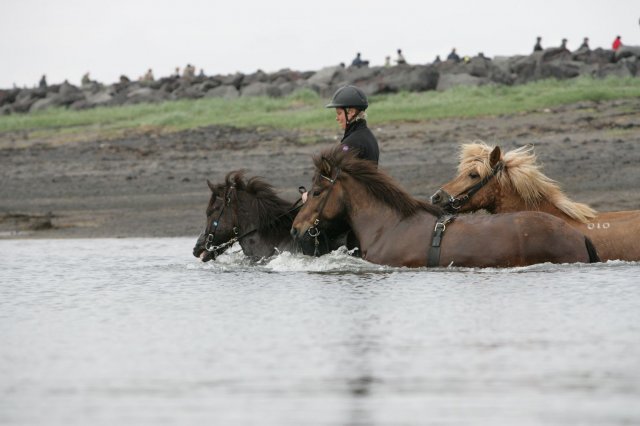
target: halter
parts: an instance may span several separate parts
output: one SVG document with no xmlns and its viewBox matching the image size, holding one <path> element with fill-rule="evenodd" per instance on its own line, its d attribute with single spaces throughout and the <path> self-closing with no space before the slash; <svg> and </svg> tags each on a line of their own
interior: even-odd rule
<svg viewBox="0 0 640 426">
<path fill-rule="evenodd" d="M 449 195 L 448 203 L 445 207 L 445 209 L 456 211 L 460 209 L 464 204 L 468 202 L 470 198 L 489 182 L 494 177 L 501 171 L 504 169 L 504 161 L 499 161 L 492 170 L 491 173 L 486 176 L 479 182 L 457 194 L 455 197 L 450 195 L 444 190 L 440 189 L 443 193 Z"/>
<path fill-rule="evenodd" d="M 233 215 L 232 222 L 234 225 L 232 229 L 234 234 L 232 238 L 225 242 L 218 245 L 212 245 L 219 222 L 224 212 L 225 207 L 229 207 L 231 203 L 231 193 L 236 189 L 235 185 L 231 185 L 228 189 L 225 194 L 226 201 L 221 210 L 216 220 L 211 223 L 214 225 L 213 232 L 208 233 L 205 243 L 205 250 L 213 254 L 214 259 L 227 248 L 235 243 L 240 241 L 245 237 L 250 234 L 258 231 L 258 228 L 251 229 L 239 235 L 240 229 L 237 210 L 239 202 L 238 199 L 237 190 L 235 193 L 235 198 L 236 202 L 233 209 Z M 287 212 L 279 215 L 273 220 L 276 221 L 281 218 L 300 208 L 301 199 L 298 199 Z"/>
<path fill-rule="evenodd" d="M 333 179 L 322 174 L 319 174 L 320 177 L 332 183 L 326 195 L 323 199 L 317 211 L 317 216 L 313 224 L 307 231 L 310 237 L 314 238 L 314 243 L 315 247 L 314 252 L 314 256 L 317 256 L 319 243 L 318 236 L 320 235 L 320 231 L 318 228 L 320 221 L 319 217 L 324 209 L 329 197 L 329 195 L 340 175 L 341 169 L 338 167 L 335 178 Z"/>
</svg>

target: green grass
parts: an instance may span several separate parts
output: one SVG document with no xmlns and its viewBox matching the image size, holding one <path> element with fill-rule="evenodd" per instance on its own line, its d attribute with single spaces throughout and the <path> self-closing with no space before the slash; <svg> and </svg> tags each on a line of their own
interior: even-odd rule
<svg viewBox="0 0 640 426">
<path fill-rule="evenodd" d="M 264 126 L 287 129 L 318 129 L 333 125 L 334 113 L 325 109 L 324 104 L 328 101 L 308 89 L 280 99 L 266 98 L 241 98 L 234 100 L 226 100 L 215 98 L 100 108 L 82 111 L 74 111 L 63 109 L 52 109 L 30 114 L 17 114 L 0 117 L 0 133 L 22 131 L 29 132 L 32 137 L 71 137 L 89 133 L 98 137 L 114 136 L 126 131 L 176 131 L 210 125 L 230 125 L 240 127 Z M 580 78 L 566 81 L 548 80 L 513 87 L 503 86 L 459 87 L 443 92 L 404 93 L 374 96 L 370 101 L 369 121 L 378 124 L 403 121 L 424 121 L 437 118 L 456 117 L 491 116 L 537 110 L 583 101 L 600 101 L 636 97 L 640 97 L 640 78 L 617 78 L 603 79 Z"/>
</svg>

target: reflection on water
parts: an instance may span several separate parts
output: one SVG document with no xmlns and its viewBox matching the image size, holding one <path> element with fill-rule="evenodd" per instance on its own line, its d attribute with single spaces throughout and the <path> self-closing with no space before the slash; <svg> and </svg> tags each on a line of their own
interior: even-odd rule
<svg viewBox="0 0 640 426">
<path fill-rule="evenodd" d="M 595 265 L 543 265 L 505 270 L 442 269 L 421 271 L 376 266 L 339 252 L 317 259 L 287 253 L 253 265 L 237 250 L 205 265 L 190 255 L 192 239 L 0 241 L 0 424 L 271 424 L 275 425 L 462 424 L 596 424 L 619 425 L 640 423 L 640 296 L 637 283 L 640 264 L 619 262 Z"/>
</svg>

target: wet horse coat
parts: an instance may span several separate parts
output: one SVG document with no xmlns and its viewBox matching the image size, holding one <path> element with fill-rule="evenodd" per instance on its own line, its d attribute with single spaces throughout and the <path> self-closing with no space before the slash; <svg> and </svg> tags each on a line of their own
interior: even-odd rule
<svg viewBox="0 0 640 426">
<path fill-rule="evenodd" d="M 227 174 L 224 183 L 215 185 L 207 181 L 212 194 L 207 207 L 205 231 L 198 238 L 192 254 L 204 261 L 214 259 L 229 248 L 234 243 L 238 241 L 245 255 L 255 259 L 269 257 L 279 252 L 288 251 L 292 252 L 301 249 L 303 253 L 310 255 L 317 251 L 311 240 L 300 245 L 292 239 L 289 231 L 294 218 L 298 211 L 297 206 L 277 196 L 273 187 L 257 176 L 246 180 L 243 171 L 233 171 Z M 344 241 L 332 234 L 321 240 L 317 250 L 318 255 L 325 254 L 343 245 Z"/>
<path fill-rule="evenodd" d="M 411 197 L 387 175 L 368 162 L 357 158 L 351 153 L 341 151 L 338 147 L 326 151 L 314 159 L 316 168 L 311 195 L 294 220 L 291 232 L 294 236 L 301 236 L 310 229 L 335 220 L 346 219 L 358 238 L 363 258 L 374 263 L 395 266 L 421 267 L 427 265 L 427 255 L 437 219 L 442 213 L 441 209 Z M 494 267 L 521 266 L 544 262 L 562 263 L 571 262 L 587 262 L 598 259 L 589 253 L 587 240 L 582 234 L 551 215 L 535 212 L 518 213 L 490 216 L 462 216 L 447 225 L 440 253 L 440 266 Z"/>
<path fill-rule="evenodd" d="M 457 177 L 445 184 L 431 198 L 432 203 L 444 208 L 462 212 L 467 212 L 485 209 L 492 213 L 501 213 L 525 211 L 541 211 L 558 217 L 590 238 L 596 247 L 601 260 L 611 260 L 616 259 L 634 261 L 640 260 L 640 210 L 598 213 L 587 205 L 570 200 L 561 190 L 556 182 L 541 172 L 531 147 L 524 147 L 503 154 L 498 146 L 493 148 L 483 143 L 464 144 L 461 151 Z M 477 189 L 469 192 L 475 185 Z"/>
</svg>

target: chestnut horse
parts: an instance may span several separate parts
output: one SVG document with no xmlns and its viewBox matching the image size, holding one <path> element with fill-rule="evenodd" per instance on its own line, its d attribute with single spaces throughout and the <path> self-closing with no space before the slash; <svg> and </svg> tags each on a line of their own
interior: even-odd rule
<svg viewBox="0 0 640 426">
<path fill-rule="evenodd" d="M 323 255 L 347 243 L 335 232 L 323 236 L 316 246 L 312 240 L 299 243 L 294 242 L 289 232 L 293 220 L 299 209 L 298 202 L 293 204 L 277 196 L 272 186 L 256 176 L 246 180 L 243 171 L 232 171 L 226 175 L 225 182 L 221 184 L 213 184 L 207 180 L 211 195 L 206 212 L 206 228 L 198 238 L 192 254 L 205 262 L 216 258 L 238 241 L 246 256 L 256 259 L 273 256 L 276 252 L 301 250 L 306 254 Z"/>
<path fill-rule="evenodd" d="M 314 158 L 315 172 L 310 196 L 294 220 L 291 233 L 296 238 L 333 220 L 346 219 L 358 238 L 362 257 L 370 262 L 393 266 L 419 267 L 428 265 L 428 254 L 436 228 L 445 229 L 440 245 L 439 266 L 493 267 L 513 267 L 545 262 L 561 263 L 598 261 L 597 254 L 586 237 L 559 219 L 547 214 L 536 212 L 526 212 L 498 215 L 468 215 L 457 217 L 449 223 L 439 219 L 443 213 L 440 208 L 412 197 L 372 163 L 355 157 L 351 151 L 342 151 L 339 145 Z"/>
<path fill-rule="evenodd" d="M 542 173 L 533 152 L 533 147 L 522 147 L 503 154 L 498 146 L 493 148 L 483 143 L 464 144 L 461 150 L 458 176 L 444 185 L 431 198 L 432 203 L 450 211 L 466 212 L 484 209 L 492 213 L 502 213 L 522 211 L 541 211 L 557 216 L 590 238 L 598 249 L 598 253 L 602 260 L 611 260 L 616 259 L 634 261 L 640 260 L 640 210 L 598 213 L 587 205 L 570 200 L 562 191 L 556 182 Z"/>
</svg>

